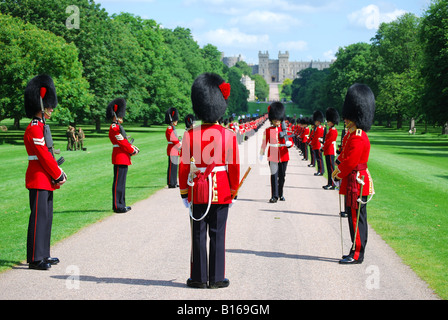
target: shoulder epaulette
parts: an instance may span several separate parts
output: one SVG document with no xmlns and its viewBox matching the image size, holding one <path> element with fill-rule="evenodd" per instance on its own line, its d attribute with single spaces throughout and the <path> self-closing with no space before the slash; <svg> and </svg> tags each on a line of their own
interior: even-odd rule
<svg viewBox="0 0 448 320">
<path fill-rule="evenodd" d="M 356 136 L 362 136 L 362 129 L 357 129 L 356 132 Z"/>
</svg>

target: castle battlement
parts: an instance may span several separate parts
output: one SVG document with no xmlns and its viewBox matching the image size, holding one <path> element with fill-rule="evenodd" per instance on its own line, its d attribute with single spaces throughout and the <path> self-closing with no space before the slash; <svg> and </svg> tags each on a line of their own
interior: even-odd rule
<svg viewBox="0 0 448 320">
<path fill-rule="evenodd" d="M 315 61 L 302 62 L 289 61 L 290 55 L 288 50 L 285 53 L 279 52 L 277 60 L 269 59 L 269 51 L 264 52 L 259 51 L 259 64 L 254 66 L 253 67 L 253 73 L 262 75 L 267 83 L 283 83 L 287 79 L 293 80 L 297 78 L 300 71 L 309 68 L 314 68 L 320 70 L 328 69 L 333 62 L 323 61 L 325 62 Z"/>
</svg>

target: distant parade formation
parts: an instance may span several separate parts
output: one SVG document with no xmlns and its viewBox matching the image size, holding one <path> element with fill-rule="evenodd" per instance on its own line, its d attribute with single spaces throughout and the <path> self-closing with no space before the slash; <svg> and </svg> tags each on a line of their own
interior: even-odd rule
<svg viewBox="0 0 448 320">
<path fill-rule="evenodd" d="M 373 179 L 368 169 L 370 143 L 367 134 L 372 126 L 375 109 L 375 97 L 368 86 L 356 83 L 348 89 L 341 116 L 335 108 L 328 108 L 325 113 L 317 110 L 309 117 L 286 117 L 285 106 L 280 102 L 271 102 L 267 113 L 253 117 L 225 117 L 232 87 L 220 76 L 213 73 L 205 73 L 198 76 L 191 87 L 191 100 L 194 114 L 187 114 L 181 121 L 179 111 L 173 107 L 166 110 L 165 116 L 167 145 L 166 154 L 168 159 L 166 183 L 168 189 L 177 189 L 182 202 L 189 214 L 191 230 L 191 244 L 190 267 L 186 285 L 192 288 L 224 288 L 230 286 L 230 282 L 225 273 L 225 250 L 226 228 L 229 211 L 238 199 L 238 193 L 251 169 L 242 176 L 239 146 L 252 137 L 269 121 L 270 125 L 262 132 L 263 138 L 258 154 L 259 163 L 263 166 L 265 157 L 270 171 L 270 197 L 265 200 L 273 205 L 279 201 L 287 201 L 283 191 L 287 175 L 288 163 L 293 152 L 316 169 L 314 176 L 320 177 L 327 174 L 326 183 L 321 188 L 339 193 L 339 218 L 347 217 L 352 245 L 350 251 L 340 257 L 339 264 L 359 264 L 363 262 L 367 243 L 367 204 L 374 195 Z M 60 260 L 50 255 L 50 245 L 53 211 L 53 192 L 63 186 L 68 179 L 61 167 L 65 159 L 56 160 L 50 128 L 46 123 L 58 103 L 56 89 L 51 76 L 41 75 L 30 80 L 25 90 L 25 111 L 31 121 L 24 135 L 24 141 L 29 160 L 26 175 L 26 187 L 29 191 L 30 216 L 27 239 L 27 260 L 30 269 L 48 270 Z M 110 121 L 109 136 L 111 144 L 111 161 L 113 166 L 112 187 L 112 210 L 118 214 L 128 213 L 132 208 L 126 204 L 126 178 L 132 158 L 141 152 L 126 133 L 123 124 L 126 113 L 126 100 L 115 97 L 106 108 L 106 119 Z M 76 141 L 75 129 L 67 129 L 68 144 L 67 150 L 72 150 Z M 183 119 L 185 123 L 185 132 L 181 138 L 176 128 Z M 336 127 L 343 119 L 344 129 L 340 137 Z M 79 131 L 81 149 L 84 133 Z"/>
</svg>

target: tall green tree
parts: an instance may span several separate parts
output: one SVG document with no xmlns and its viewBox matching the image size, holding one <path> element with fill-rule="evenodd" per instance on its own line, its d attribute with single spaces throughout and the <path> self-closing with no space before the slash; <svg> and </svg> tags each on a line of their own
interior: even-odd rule
<svg viewBox="0 0 448 320">
<path fill-rule="evenodd" d="M 346 47 L 341 47 L 336 54 L 336 60 L 330 68 L 329 81 L 331 84 L 329 87 L 329 103 L 338 110 L 341 111 L 346 94 L 349 87 L 356 83 L 362 83 L 371 85 L 373 79 L 372 79 L 370 70 L 373 63 L 371 56 L 371 44 L 361 42 L 350 45 Z M 372 85 L 372 90 L 375 88 Z"/>
<path fill-rule="evenodd" d="M 291 97 L 292 101 L 297 104 L 302 108 L 304 108 L 311 112 L 318 110 L 324 111 L 328 106 L 329 101 L 328 92 L 329 71 L 328 69 L 320 70 L 313 68 L 308 68 L 299 72 L 298 77 L 292 82 L 291 89 L 292 90 Z"/>
<path fill-rule="evenodd" d="M 25 87 L 28 81 L 40 74 L 47 74 L 53 77 L 57 91 L 59 104 L 54 114 L 54 119 L 64 122 L 73 121 L 73 114 L 90 104 L 93 98 L 89 93 L 89 84 L 82 76 L 83 67 L 78 58 L 78 49 L 72 44 L 67 44 L 65 40 L 48 31 L 44 31 L 29 23 L 25 23 L 17 18 L 0 14 L 0 63 L 1 67 L 0 72 L 0 119 L 13 118 L 16 127 L 19 127 L 19 120 L 25 117 L 23 96 Z"/>
<path fill-rule="evenodd" d="M 425 13 L 423 18 L 420 39 L 423 43 L 424 49 L 423 75 L 425 79 L 425 94 L 424 98 L 427 117 L 435 123 L 443 126 L 443 134 L 448 134 L 448 0 L 433 0 L 429 8 Z"/>
<path fill-rule="evenodd" d="M 376 79 L 378 88 L 377 101 L 377 114 L 387 116 L 389 121 L 392 116 L 397 120 L 397 128 L 401 128 L 405 118 L 417 117 L 422 113 L 421 106 L 422 101 L 421 99 L 423 89 L 420 68 L 422 61 L 422 48 L 420 40 L 418 36 L 420 31 L 420 19 L 412 14 L 408 13 L 400 17 L 395 21 L 381 24 L 376 36 L 372 40 L 372 59 L 376 62 L 374 66 L 376 69 Z"/>
</svg>

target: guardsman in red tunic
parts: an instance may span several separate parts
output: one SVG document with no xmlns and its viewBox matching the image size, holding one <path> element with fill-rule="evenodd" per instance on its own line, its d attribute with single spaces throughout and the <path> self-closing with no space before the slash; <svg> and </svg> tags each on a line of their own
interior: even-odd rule
<svg viewBox="0 0 448 320">
<path fill-rule="evenodd" d="M 52 137 L 49 128 L 45 123 L 45 119 L 50 119 L 52 113 L 58 102 L 55 88 L 52 78 L 46 75 L 41 75 L 32 79 L 28 84 L 25 90 L 25 108 L 27 117 L 34 119 L 27 128 L 24 135 L 24 141 L 29 161 L 26 173 L 26 187 L 29 191 L 29 200 L 31 212 L 29 221 L 27 241 L 27 260 L 30 269 L 45 270 L 58 263 L 60 259 L 50 257 L 50 244 L 53 214 L 53 191 L 60 188 L 66 181 L 67 177 L 54 158 Z"/>
<path fill-rule="evenodd" d="M 326 118 L 329 129 L 325 137 L 323 151 L 327 168 L 328 176 L 328 181 L 327 185 L 322 187 L 326 190 L 334 190 L 336 187 L 331 175 L 335 169 L 336 142 L 338 136 L 338 132 L 335 126 L 339 123 L 339 114 L 336 109 L 332 108 L 328 108 L 326 112 Z"/>
<path fill-rule="evenodd" d="M 112 163 L 114 166 L 114 177 L 112 189 L 112 206 L 115 213 L 125 213 L 131 210 L 131 207 L 126 206 L 125 192 L 126 186 L 126 180 L 128 168 L 131 164 L 131 156 L 137 155 L 139 153 L 139 149 L 128 141 L 128 138 L 122 125 L 126 110 L 126 100 L 119 98 L 112 101 L 108 106 L 106 112 L 106 118 L 113 121 L 109 130 L 109 137 L 113 146 L 112 159 Z"/>
<path fill-rule="evenodd" d="M 179 155 L 181 147 L 181 143 L 177 134 L 176 127 L 178 123 L 179 118 L 179 114 L 177 108 L 170 108 L 166 111 L 165 118 L 165 123 L 169 125 L 166 131 L 165 135 L 168 143 L 167 148 L 168 163 L 167 176 L 167 180 L 168 188 L 177 188 L 178 186 L 177 180 L 179 160 Z"/>
<path fill-rule="evenodd" d="M 301 118 L 302 126 L 301 139 L 302 145 L 301 143 L 302 149 L 303 161 L 308 161 L 308 141 L 310 133 L 309 123 L 309 119 L 307 118 L 303 118 L 302 120 Z"/>
<path fill-rule="evenodd" d="M 271 174 L 271 196 L 270 203 L 276 203 L 278 200 L 285 201 L 283 193 L 283 189 L 285 181 L 286 172 L 289 159 L 289 148 L 293 145 L 292 138 L 288 138 L 287 133 L 282 131 L 281 125 L 285 118 L 285 106 L 279 102 L 274 102 L 269 108 L 269 119 L 273 125 L 266 129 L 263 138 L 260 154 L 260 160 L 262 160 L 264 156 L 266 148 L 269 146 L 267 159 L 269 163 Z"/>
<path fill-rule="evenodd" d="M 323 147 L 321 142 L 324 136 L 324 129 L 321 124 L 324 120 L 323 112 L 319 111 L 315 111 L 313 115 L 313 122 L 315 126 L 315 131 L 314 131 L 311 143 L 312 149 L 314 156 L 315 162 L 317 165 L 317 172 L 313 175 L 318 176 L 323 176 L 324 172 L 324 166 L 322 152 L 321 148 Z"/>
<path fill-rule="evenodd" d="M 363 262 L 368 233 L 367 214 L 366 208 L 368 196 L 373 196 L 374 193 L 373 182 L 367 166 L 370 152 L 370 143 L 367 133 L 370 129 L 373 122 L 375 110 L 375 98 L 373 93 L 368 86 L 360 84 L 354 84 L 348 91 L 343 108 L 342 115 L 348 131 L 344 139 L 341 153 L 338 159 L 338 168 L 333 172 L 332 176 L 335 181 L 341 181 L 340 194 L 345 195 L 350 233 L 353 244 L 349 254 L 338 262 L 342 264 L 358 264 Z"/>
<path fill-rule="evenodd" d="M 229 207 L 233 202 L 238 190 L 240 175 L 239 150 L 236 133 L 218 124 L 218 119 L 223 116 L 227 108 L 227 100 L 230 94 L 230 86 L 218 74 L 206 73 L 199 76 L 194 82 L 191 95 L 194 112 L 198 119 L 202 120 L 202 124 L 186 131 L 183 138 L 179 170 L 179 184 L 181 196 L 185 205 L 190 211 L 192 243 L 190 277 L 187 281 L 187 286 L 197 288 L 211 288 L 220 288 L 229 286 L 229 280 L 225 278 L 225 241 L 226 225 Z M 207 259 L 207 228 L 210 237 L 209 254 Z"/>
</svg>

